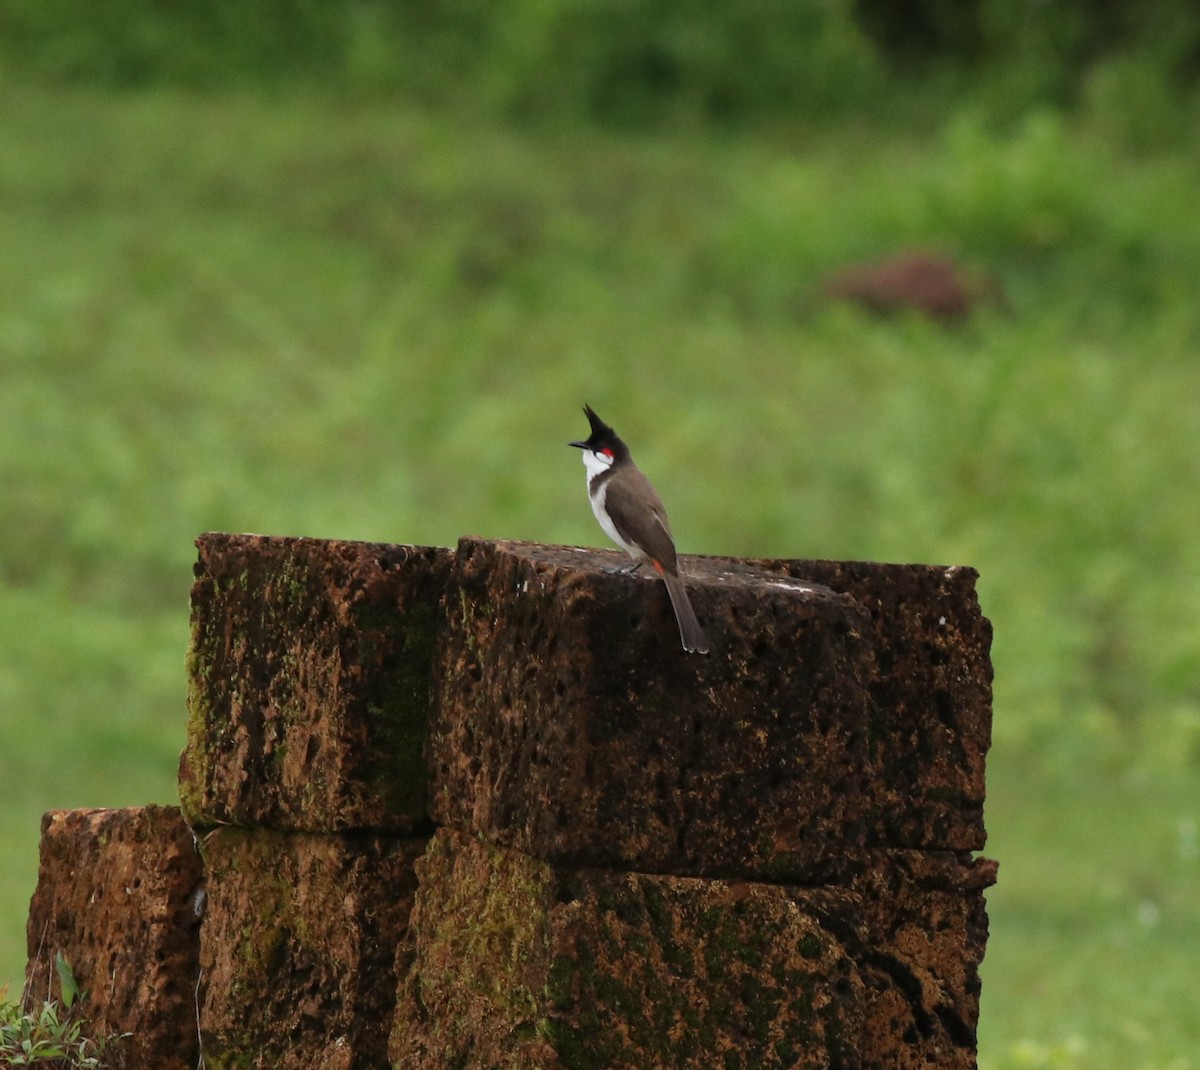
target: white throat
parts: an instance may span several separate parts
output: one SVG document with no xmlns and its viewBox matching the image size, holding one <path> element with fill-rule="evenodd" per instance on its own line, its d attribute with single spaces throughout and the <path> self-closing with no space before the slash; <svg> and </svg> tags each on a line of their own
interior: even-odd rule
<svg viewBox="0 0 1200 1070">
<path fill-rule="evenodd" d="M 591 479 L 597 475 L 608 470 L 613 465 L 614 457 L 587 449 L 582 449 L 582 460 L 587 472 L 587 479 L 590 485 Z"/>
</svg>

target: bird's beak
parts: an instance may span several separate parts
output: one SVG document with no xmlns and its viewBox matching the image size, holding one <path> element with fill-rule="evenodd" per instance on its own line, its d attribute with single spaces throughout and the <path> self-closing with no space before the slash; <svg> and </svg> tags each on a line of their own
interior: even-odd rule
<svg viewBox="0 0 1200 1070">
<path fill-rule="evenodd" d="M 577 448 L 584 449 L 588 448 L 587 443 L 579 441 L 574 441 L 567 443 L 569 446 Z"/>
</svg>

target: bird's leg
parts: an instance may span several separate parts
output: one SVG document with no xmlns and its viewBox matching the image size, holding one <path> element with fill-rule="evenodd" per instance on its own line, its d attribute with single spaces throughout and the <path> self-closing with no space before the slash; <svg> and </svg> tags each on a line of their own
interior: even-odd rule
<svg viewBox="0 0 1200 1070">
<path fill-rule="evenodd" d="M 631 575 L 637 571 L 643 563 L 641 560 L 635 560 L 630 564 L 625 566 L 613 567 L 603 567 L 601 571 L 607 574 L 614 575 Z"/>
</svg>

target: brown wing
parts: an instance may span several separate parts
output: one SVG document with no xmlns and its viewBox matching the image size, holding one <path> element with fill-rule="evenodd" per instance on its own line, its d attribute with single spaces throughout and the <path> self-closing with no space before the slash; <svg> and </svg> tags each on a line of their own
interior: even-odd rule
<svg viewBox="0 0 1200 1070">
<path fill-rule="evenodd" d="M 640 470 L 632 466 L 620 476 L 610 481 L 605 499 L 605 507 L 621 538 L 642 548 L 670 574 L 677 574 L 676 553 L 665 509 L 658 495 L 648 480 Z"/>
</svg>

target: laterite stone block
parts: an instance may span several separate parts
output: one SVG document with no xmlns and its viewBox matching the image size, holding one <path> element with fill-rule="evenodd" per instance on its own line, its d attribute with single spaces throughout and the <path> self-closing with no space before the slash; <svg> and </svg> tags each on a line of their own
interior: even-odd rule
<svg viewBox="0 0 1200 1070">
<path fill-rule="evenodd" d="M 425 847 L 425 841 L 361 834 L 306 834 L 227 828 L 208 833 L 202 848 L 208 872 L 208 905 L 201 936 L 201 959 L 205 981 L 200 1017 L 207 1066 L 256 1070 L 344 1070 L 385 1065 L 388 1030 L 395 1010 L 397 949 L 408 939 L 408 924 L 416 883 L 413 866 Z"/>
<path fill-rule="evenodd" d="M 997 863 L 950 852 L 886 850 L 873 853 L 871 863 L 852 884 L 863 905 L 864 944 L 860 959 L 867 990 L 863 1052 L 864 1066 L 876 1070 L 975 1070 L 980 989 L 979 969 L 985 952 L 988 927 L 984 890 L 996 882 Z"/>
<path fill-rule="evenodd" d="M 422 761 L 429 712 L 431 660 L 452 553 L 443 549 L 295 538 L 210 534 L 201 537 L 192 593 L 192 634 L 188 658 L 189 710 L 187 745 L 181 757 L 179 787 L 184 813 L 197 828 L 230 823 L 306 831 L 382 830 L 406 834 L 426 824 L 426 782 Z"/>
<path fill-rule="evenodd" d="M 436 702 L 428 749 L 433 816 L 440 824 L 483 833 L 491 840 L 549 861 L 653 873 L 812 882 L 847 874 L 857 865 L 870 814 L 868 743 L 869 615 L 850 597 L 810 583 L 801 584 L 733 562 L 683 558 L 690 594 L 713 648 L 707 656 L 683 653 L 663 583 L 653 576 L 606 576 L 600 567 L 621 563 L 616 554 L 531 544 L 463 539 L 458 547 L 436 673 Z"/>
<path fill-rule="evenodd" d="M 62 951 L 86 997 L 82 1008 L 90 1036 L 132 1034 L 119 1045 L 125 1070 L 191 1070 L 197 1063 L 198 1042 L 195 1012 L 203 886 L 202 866 L 190 831 L 175 807 L 149 806 L 134 809 L 50 811 L 43 817 L 38 884 L 30 905 L 27 927 L 27 990 L 37 1002 L 61 995 L 54 965 L 56 953 Z"/>
<path fill-rule="evenodd" d="M 865 635 L 875 654 L 869 678 L 871 787 L 876 799 L 868 837 L 870 845 L 974 852 L 984 847 L 985 761 L 991 738 L 992 699 L 991 624 L 981 611 L 976 590 L 977 572 L 969 567 L 795 560 L 753 562 L 760 570 L 781 572 L 798 581 L 819 584 L 850 597 L 870 615 Z"/>
<path fill-rule="evenodd" d="M 439 830 L 418 866 L 420 883 L 412 919 L 413 951 L 402 973 L 389 1054 L 396 1070 L 617 1068 L 621 1070 L 814 1068 L 859 1068 L 865 989 L 843 935 L 853 941 L 854 894 L 741 882 L 614 872 L 554 865 L 460 832 Z"/>
</svg>

